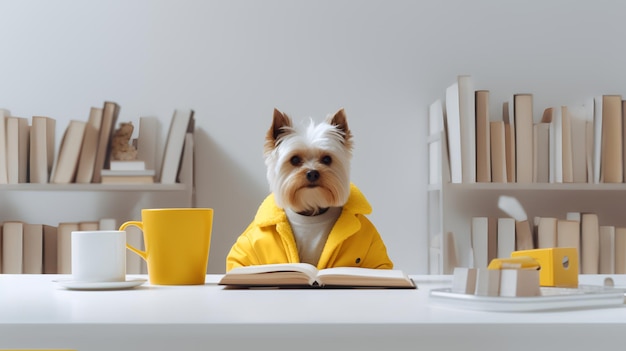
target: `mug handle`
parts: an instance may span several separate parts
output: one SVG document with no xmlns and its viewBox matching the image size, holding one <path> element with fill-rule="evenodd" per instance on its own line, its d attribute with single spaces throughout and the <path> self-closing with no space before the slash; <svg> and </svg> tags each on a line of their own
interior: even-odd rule
<svg viewBox="0 0 626 351">
<path fill-rule="evenodd" d="M 142 222 L 138 221 L 130 221 L 123 223 L 119 228 L 120 231 L 124 231 L 126 227 L 133 225 L 137 227 L 143 231 L 143 227 Z M 138 249 L 127 243 L 126 244 L 126 248 L 132 251 L 138 255 L 146 261 L 147 261 L 147 253 Z"/>
</svg>

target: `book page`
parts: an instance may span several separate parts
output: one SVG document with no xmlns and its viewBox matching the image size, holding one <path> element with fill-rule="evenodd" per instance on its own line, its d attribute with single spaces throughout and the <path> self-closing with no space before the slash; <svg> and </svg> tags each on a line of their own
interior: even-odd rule
<svg viewBox="0 0 626 351">
<path fill-rule="evenodd" d="M 402 270 L 377 269 L 353 267 L 336 267 L 322 270 L 319 271 L 317 281 L 322 285 L 362 286 L 381 287 L 415 287 L 413 282 Z"/>
<path fill-rule="evenodd" d="M 221 279 L 219 284 L 225 285 L 260 286 L 302 285 L 313 285 L 315 282 L 315 278 L 317 271 L 316 267 L 310 264 L 304 263 L 295 263 L 291 264 L 273 264 L 249 266 L 233 268 Z"/>
</svg>

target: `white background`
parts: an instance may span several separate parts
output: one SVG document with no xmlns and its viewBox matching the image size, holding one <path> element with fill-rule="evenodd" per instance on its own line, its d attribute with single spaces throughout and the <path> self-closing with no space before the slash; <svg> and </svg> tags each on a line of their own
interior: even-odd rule
<svg viewBox="0 0 626 351">
<path fill-rule="evenodd" d="M 426 212 L 427 155 L 425 143 L 428 105 L 443 94 L 459 73 L 473 75 L 476 89 L 491 90 L 491 119 L 501 118 L 501 103 L 514 93 L 534 93 L 536 121 L 545 107 L 581 103 L 591 96 L 606 93 L 626 94 L 625 48 L 624 43 L 626 3 L 618 1 L 461 1 L 255 1 L 147 1 L 110 0 L 106 1 L 0 1 L 0 105 L 18 116 L 46 115 L 57 119 L 57 141 L 71 119 L 87 120 L 90 106 L 101 106 L 106 99 L 121 104 L 120 121 L 138 121 L 139 116 L 157 116 L 162 122 L 164 135 L 175 108 L 193 108 L 196 113 L 196 152 L 197 206 L 216 209 L 209 272 L 223 272 L 226 253 L 239 234 L 245 229 L 268 191 L 262 154 L 263 140 L 274 106 L 298 119 L 312 117 L 318 120 L 344 106 L 355 140 L 352 180 L 361 188 L 375 209 L 371 217 L 384 239 L 395 266 L 413 274 L 427 273 Z"/>
</svg>

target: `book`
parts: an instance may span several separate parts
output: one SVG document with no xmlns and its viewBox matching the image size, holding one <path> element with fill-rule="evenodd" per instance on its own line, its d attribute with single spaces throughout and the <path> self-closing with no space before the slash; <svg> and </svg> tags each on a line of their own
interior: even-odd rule
<svg viewBox="0 0 626 351">
<path fill-rule="evenodd" d="M 626 227 L 615 227 L 615 235 L 614 240 L 615 248 L 614 260 L 615 258 L 614 270 L 614 274 L 626 274 Z"/>
<path fill-rule="evenodd" d="M 599 273 L 602 274 L 615 274 L 615 226 L 599 226 L 599 242 L 600 250 Z"/>
<path fill-rule="evenodd" d="M 8 110 L 0 108 L 0 184 L 8 184 L 7 161 L 7 147 L 6 136 L 7 138 L 6 129 L 6 120 L 10 113 Z"/>
<path fill-rule="evenodd" d="M 110 165 L 110 171 L 138 171 L 147 170 L 145 161 L 141 160 L 111 160 Z M 149 168 L 152 169 L 154 168 Z"/>
<path fill-rule="evenodd" d="M 488 257 L 489 235 L 489 224 L 488 217 L 472 217 L 472 229 L 471 234 L 474 268 L 487 268 L 489 261 Z"/>
<path fill-rule="evenodd" d="M 550 151 L 549 147 L 550 143 L 550 123 L 536 123 L 533 127 L 533 182 L 538 183 L 549 183 L 550 158 Z"/>
<path fill-rule="evenodd" d="M 157 156 L 156 151 L 159 144 L 157 138 L 159 134 L 160 122 L 156 117 L 151 117 L 143 116 L 139 118 L 137 144 L 136 148 L 137 150 L 137 160 L 143 161 L 146 169 L 151 169 L 158 170 L 157 163 Z M 157 173 L 156 177 L 158 177 Z"/>
<path fill-rule="evenodd" d="M 154 176 L 155 174 L 155 170 L 102 170 L 101 176 L 111 176 L 113 177 L 118 176 Z"/>
<path fill-rule="evenodd" d="M 622 102 L 621 95 L 603 95 L 602 100 L 602 130 L 601 169 L 600 173 L 601 177 L 601 182 L 608 183 L 623 183 L 623 157 L 622 152 L 623 148 L 622 125 Z"/>
<path fill-rule="evenodd" d="M 194 133 L 189 132 L 186 133 L 183 151 L 181 158 L 181 163 L 178 178 L 182 183 L 190 185 L 194 185 L 193 171 L 193 167 L 195 155 L 194 146 Z"/>
<path fill-rule="evenodd" d="M 600 183 L 601 164 L 602 156 L 602 103 L 603 99 L 602 96 L 596 96 L 593 100 L 594 106 L 593 111 L 593 183 L 597 184 Z"/>
<path fill-rule="evenodd" d="M 62 138 L 57 159 L 57 161 L 53 167 L 50 183 L 59 184 L 64 184 L 73 183 L 75 180 L 77 168 L 86 126 L 87 122 L 76 120 L 71 120 L 66 129 Z"/>
<path fill-rule="evenodd" d="M 582 259 L 580 265 L 582 274 L 599 274 L 600 250 L 599 222 L 597 213 L 581 213 L 581 253 L 580 255 Z"/>
<path fill-rule="evenodd" d="M 103 108 L 101 125 L 99 133 L 93 172 L 92 183 L 101 183 L 101 173 L 102 169 L 108 169 L 110 160 L 110 145 L 114 132 L 114 128 L 117 123 L 120 110 L 120 106 L 116 103 L 111 101 L 105 101 Z"/>
<path fill-rule="evenodd" d="M 557 247 L 557 218 L 553 217 L 540 217 L 538 225 L 538 248 L 552 248 Z"/>
<path fill-rule="evenodd" d="M 561 148 L 562 156 L 562 179 L 563 183 L 571 183 L 574 181 L 573 170 L 573 150 L 572 137 L 571 114 L 569 108 L 566 106 L 561 106 L 561 134 L 562 150 Z M 578 142 L 582 142 L 584 145 L 584 139 Z"/>
<path fill-rule="evenodd" d="M 82 222 L 78 222 L 78 230 L 81 231 L 95 231 L 99 230 L 99 221 L 80 221 Z"/>
<path fill-rule="evenodd" d="M 516 238 L 515 231 L 516 221 L 512 218 L 505 217 L 501 218 L 498 218 L 497 227 L 497 246 L 498 244 L 497 253 L 497 257 L 510 257 L 511 253 L 516 250 Z"/>
<path fill-rule="evenodd" d="M 43 225 L 39 224 L 23 223 L 23 269 L 22 273 L 27 274 L 43 274 Z"/>
<path fill-rule="evenodd" d="M 11 184 L 26 183 L 28 179 L 28 165 L 29 129 L 30 128 L 27 118 L 10 116 L 6 120 L 6 135 L 7 165 L 8 183 Z"/>
<path fill-rule="evenodd" d="M 45 225 L 45 223 L 42 227 L 43 237 L 43 274 L 57 274 L 57 250 L 58 252 L 57 243 L 57 226 Z"/>
<path fill-rule="evenodd" d="M 447 147 L 448 151 L 451 177 L 451 183 L 463 183 L 462 162 L 461 125 L 459 111 L 459 92 L 458 81 L 446 88 L 445 109 L 445 119 L 447 135 Z"/>
<path fill-rule="evenodd" d="M 85 126 L 84 136 L 81 149 L 76 176 L 75 183 L 91 183 L 93 179 L 94 168 L 95 164 L 98 144 L 98 140 L 102 123 L 103 109 L 96 107 L 91 107 L 87 123 Z"/>
<path fill-rule="evenodd" d="M 531 183 L 533 180 L 533 147 L 531 142 L 533 138 L 533 96 L 530 94 L 515 94 L 513 97 L 513 103 L 515 127 L 516 153 L 516 181 L 519 183 Z"/>
<path fill-rule="evenodd" d="M 101 183 L 106 184 L 116 184 L 139 183 L 154 183 L 154 179 L 155 171 L 153 170 L 102 170 L 101 175 Z"/>
<path fill-rule="evenodd" d="M 175 111 L 170 124 L 164 151 L 160 174 L 160 182 L 163 184 L 173 184 L 177 182 L 177 177 L 183 149 L 185 137 L 190 123 L 194 114 L 194 110 L 184 109 L 177 109 Z"/>
<path fill-rule="evenodd" d="M 115 176 L 101 175 L 101 183 L 104 184 L 150 184 L 154 183 L 154 176 L 142 176 L 138 175 L 134 176 Z"/>
<path fill-rule="evenodd" d="M 588 111 L 585 105 L 578 105 L 568 106 L 568 110 L 570 126 L 571 146 L 573 181 L 575 183 L 587 183 L 587 140 L 586 123 L 593 118 L 587 115 Z"/>
<path fill-rule="evenodd" d="M 595 107 L 595 99 L 592 97 L 587 99 L 583 106 L 585 110 L 585 133 L 586 155 L 587 179 L 587 183 L 594 183 L 594 152 L 595 142 L 594 129 Z"/>
<path fill-rule="evenodd" d="M 561 145 L 560 124 L 560 119 L 558 122 L 558 126 L 556 120 L 554 117 L 554 108 L 549 107 L 544 110 L 540 123 L 544 123 L 549 125 L 549 137 L 548 154 L 549 164 L 548 171 L 549 183 L 557 183 L 557 168 L 559 169 L 558 173 L 560 178 L 559 182 L 562 182 L 562 158 L 561 147 L 559 146 L 557 150 L 557 145 Z M 557 159 L 557 151 L 559 155 L 558 160 Z M 558 136 L 559 143 L 557 143 L 557 138 Z M 557 136 L 557 127 L 559 132 Z"/>
<path fill-rule="evenodd" d="M 487 251 L 488 263 L 495 258 L 497 258 L 498 244 L 497 240 L 498 240 L 497 224 L 498 218 L 494 217 L 488 217 L 488 240 Z"/>
<path fill-rule="evenodd" d="M 52 118 L 44 116 L 33 116 L 31 120 L 30 136 L 29 179 L 29 183 L 48 183 L 51 173 L 54 161 L 55 147 L 56 120 Z"/>
<path fill-rule="evenodd" d="M 22 274 L 23 270 L 23 223 L 18 221 L 8 221 L 3 223 L 2 228 L 2 273 L 7 274 Z"/>
<path fill-rule="evenodd" d="M 489 90 L 477 90 L 475 93 L 475 114 L 476 136 L 476 182 L 491 182 L 491 159 L 490 136 L 489 96 Z"/>
<path fill-rule="evenodd" d="M 267 286 L 276 287 L 285 286 L 298 287 L 369 287 L 392 288 L 417 288 L 412 279 L 400 270 L 373 269 L 356 267 L 337 267 L 318 270 L 315 266 L 307 263 L 286 263 L 284 264 L 273 264 L 239 267 L 231 269 L 221 278 L 218 284 L 222 285 L 244 287 Z"/>
<path fill-rule="evenodd" d="M 491 141 L 490 145 L 491 151 L 491 180 L 495 183 L 506 183 L 507 181 L 506 153 L 505 134 L 505 127 L 503 121 L 492 121 L 490 124 L 490 137 Z"/>
<path fill-rule="evenodd" d="M 504 102 L 502 111 L 505 130 L 505 151 L 506 155 L 507 177 L 507 183 L 512 183 L 516 182 L 516 151 L 515 128 L 514 115 L 512 111 L 512 103 Z"/>
</svg>

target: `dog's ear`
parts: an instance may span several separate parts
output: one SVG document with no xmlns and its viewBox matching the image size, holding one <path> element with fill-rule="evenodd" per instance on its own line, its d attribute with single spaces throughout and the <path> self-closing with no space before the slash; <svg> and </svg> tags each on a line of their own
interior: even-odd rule
<svg viewBox="0 0 626 351">
<path fill-rule="evenodd" d="M 287 133 L 291 132 L 292 128 L 292 123 L 290 117 L 275 108 L 273 114 L 273 119 L 272 124 L 270 128 L 267 132 L 266 141 L 267 146 L 275 147 L 280 137 Z"/>
<path fill-rule="evenodd" d="M 341 108 L 331 117 L 328 118 L 328 123 L 336 127 L 340 131 L 341 131 L 344 137 L 346 144 L 350 143 L 352 135 L 347 123 L 347 120 L 344 108 Z"/>
</svg>

